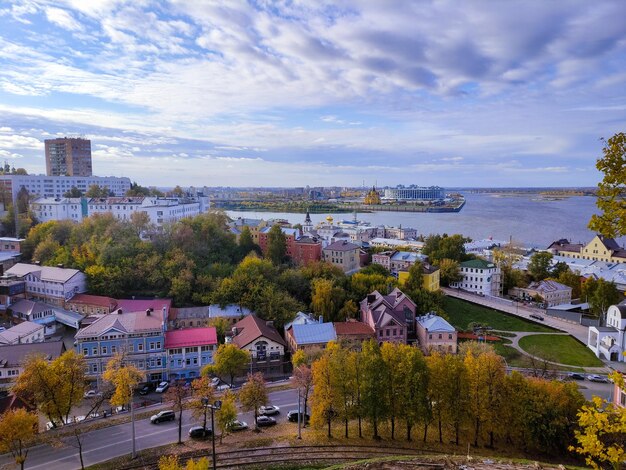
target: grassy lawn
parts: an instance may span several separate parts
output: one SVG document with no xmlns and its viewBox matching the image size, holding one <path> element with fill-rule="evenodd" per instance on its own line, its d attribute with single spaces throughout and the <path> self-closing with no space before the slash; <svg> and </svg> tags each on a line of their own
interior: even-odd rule
<svg viewBox="0 0 626 470">
<path fill-rule="evenodd" d="M 533 355 L 549 361 L 581 367 L 602 367 L 604 364 L 587 348 L 572 337 L 565 335 L 531 335 L 520 338 L 519 345 L 523 350 Z"/>
<path fill-rule="evenodd" d="M 536 323 L 530 322 L 518 317 L 487 308 L 458 299 L 446 295 L 443 306 L 444 310 L 448 316 L 450 323 L 458 329 L 463 330 L 467 330 L 469 323 L 474 322 L 484 323 L 496 330 L 505 331 L 534 332 L 553 332 L 554 330 L 550 328 Z"/>
</svg>

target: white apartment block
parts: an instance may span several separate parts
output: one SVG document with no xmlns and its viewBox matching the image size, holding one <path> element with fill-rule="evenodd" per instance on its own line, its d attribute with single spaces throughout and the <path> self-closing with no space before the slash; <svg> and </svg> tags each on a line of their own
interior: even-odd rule
<svg viewBox="0 0 626 470">
<path fill-rule="evenodd" d="M 60 267 L 41 266 L 36 264 L 18 263 L 9 269 L 5 273 L 7 277 L 14 277 L 26 281 L 26 293 L 29 298 L 58 306 L 63 306 L 66 301 L 72 298 L 75 294 L 87 292 L 87 284 L 86 275 L 79 270 Z"/>
<path fill-rule="evenodd" d="M 81 198 L 39 198 L 30 203 L 31 210 L 33 211 L 40 222 L 67 220 L 77 222 L 81 222 L 83 218 L 83 214 Z"/>
<path fill-rule="evenodd" d="M 93 185 L 97 185 L 106 188 L 116 196 L 123 196 L 130 188 L 130 179 L 125 177 L 103 177 L 91 176 L 87 177 L 73 176 L 18 175 L 0 175 L 0 185 L 2 185 L 11 192 L 14 200 L 23 186 L 31 195 L 48 198 L 62 198 L 65 193 L 75 187 L 84 193 Z"/>
<path fill-rule="evenodd" d="M 460 263 L 460 272 L 462 279 L 458 282 L 451 282 L 449 287 L 462 289 L 467 291 L 489 296 L 499 296 L 501 285 L 501 278 L 500 269 L 493 263 L 480 259 L 475 259 Z"/>
<path fill-rule="evenodd" d="M 88 213 L 90 216 L 97 213 L 110 213 L 119 220 L 130 220 L 133 213 L 138 212 L 142 212 L 148 215 L 152 224 L 158 227 L 161 227 L 166 224 L 172 223 L 187 217 L 192 217 L 200 214 L 200 205 L 199 201 L 182 198 L 135 197 L 134 197 L 114 197 L 110 198 L 95 198 L 88 201 Z"/>
</svg>

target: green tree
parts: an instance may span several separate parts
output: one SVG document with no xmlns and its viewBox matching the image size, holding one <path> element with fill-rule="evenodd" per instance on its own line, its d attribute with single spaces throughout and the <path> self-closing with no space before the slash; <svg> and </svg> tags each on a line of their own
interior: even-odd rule
<svg viewBox="0 0 626 470">
<path fill-rule="evenodd" d="M 408 272 L 408 276 L 404 284 L 403 289 L 408 292 L 414 292 L 423 289 L 423 283 L 424 273 L 423 264 L 420 262 L 416 262 L 409 268 Z"/>
<path fill-rule="evenodd" d="M 327 353 L 330 358 L 329 364 L 331 376 L 331 385 L 336 392 L 337 405 L 336 406 L 336 417 L 344 422 L 344 432 L 345 438 L 349 438 L 349 423 L 354 414 L 355 392 L 354 370 L 351 366 L 349 358 L 350 352 L 334 342 L 330 342 L 327 348 Z"/>
<path fill-rule="evenodd" d="M 426 419 L 430 408 L 428 392 L 429 376 L 428 370 L 425 359 L 420 349 L 406 345 L 398 345 L 400 361 L 396 366 L 399 370 L 398 375 L 401 379 L 398 385 L 398 393 L 401 401 L 402 409 L 401 415 L 406 427 L 406 437 L 407 441 L 411 441 L 411 432 L 415 424 Z"/>
<path fill-rule="evenodd" d="M 601 278 L 597 279 L 589 278 L 582 284 L 581 294 L 581 298 L 588 302 L 590 306 L 590 313 L 596 317 L 604 320 L 607 311 L 610 306 L 618 303 L 623 299 L 623 295 L 618 291 L 614 282 L 609 282 Z"/>
<path fill-rule="evenodd" d="M 561 272 L 555 280 L 560 283 L 567 286 L 572 288 L 572 299 L 577 299 L 581 298 L 582 286 L 581 276 L 579 271 L 574 272 L 568 269 L 568 270 Z"/>
<path fill-rule="evenodd" d="M 376 290 L 384 294 L 392 290 L 397 284 L 397 280 L 391 276 L 386 276 L 379 274 L 366 274 L 358 272 L 350 276 L 350 287 L 349 287 L 352 299 L 360 301 L 370 293 Z"/>
<path fill-rule="evenodd" d="M 447 258 L 459 262 L 464 261 L 471 258 L 466 254 L 464 244 L 472 240 L 459 234 L 450 236 L 445 234 L 441 235 L 429 235 L 426 239 L 421 252 L 429 257 L 429 261 L 433 264 L 438 265 L 441 260 Z"/>
<path fill-rule="evenodd" d="M 404 381 L 403 368 L 399 367 L 402 362 L 403 355 L 408 352 L 395 343 L 386 342 L 380 347 L 381 356 L 384 367 L 383 369 L 385 374 L 383 380 L 386 386 L 386 394 L 385 399 L 391 426 L 391 440 L 395 439 L 396 418 L 400 417 L 404 412 L 406 404 L 404 402 L 403 397 Z"/>
<path fill-rule="evenodd" d="M 345 298 L 345 292 L 340 288 L 335 286 L 334 281 L 327 279 L 319 278 L 312 281 L 312 295 L 311 308 L 313 313 L 317 316 L 322 316 L 325 321 L 335 321 L 339 320 L 338 312 Z"/>
<path fill-rule="evenodd" d="M 250 355 L 248 351 L 239 349 L 235 344 L 223 344 L 219 346 L 214 356 L 214 364 L 205 366 L 202 371 L 202 375 L 207 375 L 211 373 L 221 377 L 228 376 L 230 380 L 230 385 L 233 385 L 235 377 L 244 371 L 250 360 Z"/>
<path fill-rule="evenodd" d="M 261 372 L 247 375 L 247 380 L 242 387 L 239 393 L 239 397 L 242 407 L 245 411 L 253 411 L 254 413 L 255 430 L 259 431 L 257 420 L 259 407 L 266 405 L 268 401 L 267 387 Z"/>
<path fill-rule="evenodd" d="M 111 191 L 107 188 L 96 184 L 92 184 L 85 193 L 85 197 L 90 198 L 106 198 L 112 195 Z"/>
<path fill-rule="evenodd" d="M 272 226 L 272 227 L 268 233 L 267 242 L 267 258 L 275 265 L 280 265 L 285 261 L 287 254 L 287 244 L 286 237 L 280 226 L 276 224 Z"/>
<path fill-rule="evenodd" d="M 244 226 L 239 236 L 239 242 L 238 240 L 240 255 L 242 259 L 251 252 L 259 254 L 261 253 L 260 247 L 255 243 L 254 243 L 252 235 L 248 226 Z"/>
<path fill-rule="evenodd" d="M 82 197 L 83 193 L 77 187 L 73 186 L 72 186 L 70 190 L 65 192 L 62 197 L 69 198 L 78 198 Z"/>
<path fill-rule="evenodd" d="M 439 262 L 438 266 L 440 271 L 440 284 L 444 286 L 449 286 L 453 282 L 457 282 L 461 280 L 462 276 L 460 270 L 460 265 L 458 261 L 453 260 L 446 258 L 442 258 Z"/>
<path fill-rule="evenodd" d="M 598 185 L 597 198 L 596 203 L 602 214 L 594 214 L 589 223 L 589 229 L 605 236 L 614 238 L 626 235 L 626 133 L 620 132 L 611 137 L 605 144 L 603 148 L 603 156 L 596 163 L 596 168 L 604 174 L 603 180 Z"/>
<path fill-rule="evenodd" d="M 386 376 L 386 366 L 381 353 L 378 343 L 373 340 L 363 342 L 362 349 L 363 372 L 361 381 L 362 385 L 361 402 L 364 416 L 369 420 L 372 426 L 374 439 L 380 439 L 379 432 L 379 425 L 388 415 L 388 402 L 385 398 L 386 392 L 386 383 L 379 378 Z"/>
<path fill-rule="evenodd" d="M 545 279 L 550 276 L 551 268 L 551 264 L 553 257 L 552 253 L 546 252 L 536 252 L 531 256 L 530 261 L 528 265 L 528 271 L 535 281 L 540 281 Z"/>
<path fill-rule="evenodd" d="M 0 416 L 0 453 L 10 452 L 14 459 L 16 464 L 23 470 L 29 451 L 29 446 L 33 440 L 37 432 L 38 424 L 38 416 L 34 413 L 30 413 L 23 408 L 9 410 Z"/>
<path fill-rule="evenodd" d="M 37 407 L 50 421 L 54 427 L 61 425 L 70 421 L 70 415 L 72 408 L 82 400 L 85 389 L 86 381 L 85 371 L 86 365 L 83 356 L 78 354 L 74 350 L 69 350 L 50 362 L 42 355 L 30 355 L 23 366 L 23 371 L 18 377 L 13 389 L 14 393 L 27 402 Z"/>
<path fill-rule="evenodd" d="M 221 397 L 222 404 L 219 410 L 215 411 L 215 419 L 220 430 L 220 444 L 222 442 L 224 435 L 231 431 L 232 424 L 236 421 L 237 417 L 236 397 L 230 390 L 226 390 Z"/>
<path fill-rule="evenodd" d="M 225 317 L 215 317 L 210 319 L 207 323 L 207 325 L 216 329 L 217 338 L 219 343 L 222 344 L 224 343 L 226 334 L 229 330 L 231 325 L 229 320 Z"/>
</svg>

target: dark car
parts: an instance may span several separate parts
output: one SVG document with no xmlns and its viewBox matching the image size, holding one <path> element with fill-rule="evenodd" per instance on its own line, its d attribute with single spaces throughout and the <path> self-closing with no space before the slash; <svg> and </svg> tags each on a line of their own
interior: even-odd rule
<svg viewBox="0 0 626 470">
<path fill-rule="evenodd" d="M 257 426 L 262 427 L 267 426 L 271 426 L 276 424 L 276 420 L 274 418 L 267 416 L 259 416 L 256 421 L 257 425 Z"/>
<path fill-rule="evenodd" d="M 580 373 L 576 373 L 572 372 L 567 375 L 567 378 L 571 380 L 585 380 L 585 376 L 584 375 Z"/>
<path fill-rule="evenodd" d="M 152 387 L 149 385 L 144 385 L 139 391 L 138 393 L 143 396 L 146 395 L 152 391 Z"/>
<path fill-rule="evenodd" d="M 189 437 L 194 438 L 201 439 L 210 437 L 212 434 L 212 430 L 208 428 L 204 428 L 203 426 L 195 426 L 190 428 L 188 432 L 189 436 Z"/>
<path fill-rule="evenodd" d="M 298 422 L 298 410 L 290 410 L 287 415 L 288 421 L 293 422 Z M 308 423 L 310 417 L 308 414 L 300 413 L 301 417 L 301 422 L 304 421 L 302 422 Z"/>
<path fill-rule="evenodd" d="M 544 317 L 540 315 L 536 314 L 530 314 L 529 317 L 537 320 L 544 321 Z"/>
</svg>

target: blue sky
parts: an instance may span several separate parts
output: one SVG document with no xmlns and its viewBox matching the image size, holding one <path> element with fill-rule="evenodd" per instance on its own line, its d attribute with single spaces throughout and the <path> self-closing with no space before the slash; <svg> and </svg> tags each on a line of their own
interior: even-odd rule
<svg viewBox="0 0 626 470">
<path fill-rule="evenodd" d="M 43 139 L 61 135 L 84 135 L 92 140 L 94 173 L 101 175 L 124 175 L 146 185 L 268 186 L 406 184 L 453 186 L 595 186 L 601 177 L 594 166 L 602 146 L 599 139 L 626 130 L 626 28 L 621 1 L 603 1 L 409 2 L 402 0 L 358 1 L 291 0 L 251 2 L 110 0 L 3 0 L 0 4 L 0 159 L 38 174 L 45 171 Z"/>
</svg>

